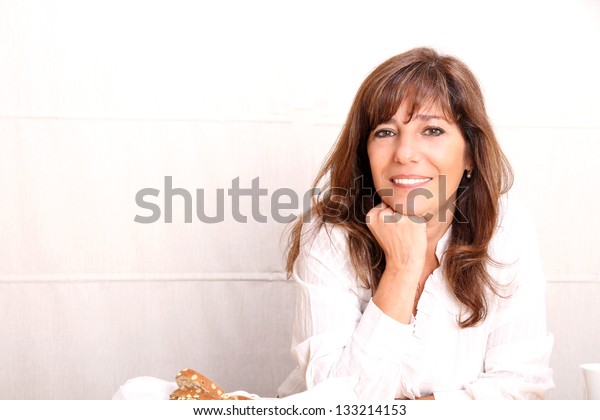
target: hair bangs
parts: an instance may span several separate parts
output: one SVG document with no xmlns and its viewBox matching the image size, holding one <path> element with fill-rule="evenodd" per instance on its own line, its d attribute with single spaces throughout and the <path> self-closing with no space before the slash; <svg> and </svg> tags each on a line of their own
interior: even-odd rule
<svg viewBox="0 0 600 420">
<path fill-rule="evenodd" d="M 371 101 L 367 106 L 370 132 L 379 125 L 388 121 L 394 116 L 405 100 L 408 112 L 408 123 L 417 113 L 436 107 L 443 113 L 444 118 L 450 121 L 457 121 L 451 102 L 451 96 L 445 75 L 434 66 L 424 62 L 424 65 L 411 68 L 405 68 L 393 74 L 382 82 L 376 89 L 376 94 L 371 96 Z"/>
</svg>

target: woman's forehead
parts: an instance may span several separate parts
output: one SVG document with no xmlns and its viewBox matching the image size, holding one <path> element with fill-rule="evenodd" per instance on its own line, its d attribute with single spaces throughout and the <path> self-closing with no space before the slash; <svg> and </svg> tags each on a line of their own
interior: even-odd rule
<svg viewBox="0 0 600 420">
<path fill-rule="evenodd" d="M 444 119 L 450 123 L 455 121 L 453 113 L 449 106 L 445 104 L 440 98 L 429 98 L 426 102 L 421 103 L 413 97 L 408 97 L 396 104 L 390 104 L 374 123 L 379 124 L 388 122 L 394 119 L 400 119 L 405 122 L 408 122 L 415 118 L 426 120 L 435 117 Z"/>
</svg>

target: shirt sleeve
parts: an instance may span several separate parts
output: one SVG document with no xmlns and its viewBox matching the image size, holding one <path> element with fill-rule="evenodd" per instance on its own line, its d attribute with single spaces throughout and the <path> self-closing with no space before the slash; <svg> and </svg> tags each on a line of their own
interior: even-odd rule
<svg viewBox="0 0 600 420">
<path fill-rule="evenodd" d="M 411 382 L 412 368 L 410 347 L 413 324 L 402 324 L 385 315 L 370 299 L 370 291 L 362 286 L 350 264 L 345 234 L 338 228 L 323 227 L 309 245 L 303 247 L 295 265 L 293 275 L 298 291 L 294 325 L 292 353 L 309 389 L 331 378 L 353 377 L 357 384 L 354 389 L 356 398 L 367 399 L 414 398 L 418 391 Z"/>
<path fill-rule="evenodd" d="M 549 360 L 553 345 L 553 336 L 547 333 L 546 324 L 545 295 L 545 278 L 542 268 L 537 237 L 533 221 L 525 211 L 521 210 L 517 215 L 509 216 L 506 222 L 503 242 L 499 244 L 504 250 L 511 249 L 514 262 L 505 270 L 511 274 L 505 286 L 500 288 L 499 293 L 505 297 L 496 298 L 490 316 L 491 324 L 484 364 L 484 370 L 476 381 L 465 386 L 466 391 L 473 399 L 543 399 L 546 391 L 554 388 Z"/>
</svg>

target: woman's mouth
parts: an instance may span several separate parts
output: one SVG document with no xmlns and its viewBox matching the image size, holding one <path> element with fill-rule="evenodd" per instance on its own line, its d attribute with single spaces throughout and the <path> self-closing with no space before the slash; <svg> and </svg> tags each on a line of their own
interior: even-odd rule
<svg viewBox="0 0 600 420">
<path fill-rule="evenodd" d="M 424 185 L 433 179 L 429 177 L 409 176 L 400 176 L 391 178 L 391 180 L 396 187 L 403 188 L 411 188 L 418 187 Z"/>
</svg>

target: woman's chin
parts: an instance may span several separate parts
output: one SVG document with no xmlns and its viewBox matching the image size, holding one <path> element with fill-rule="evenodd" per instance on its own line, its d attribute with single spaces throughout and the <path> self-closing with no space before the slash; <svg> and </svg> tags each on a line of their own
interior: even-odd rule
<svg viewBox="0 0 600 420">
<path fill-rule="evenodd" d="M 434 210 L 429 206 L 406 206 L 405 203 L 392 203 L 390 204 L 386 203 L 400 215 L 405 216 L 416 218 L 423 218 L 427 221 L 431 220 L 434 216 Z"/>
</svg>

